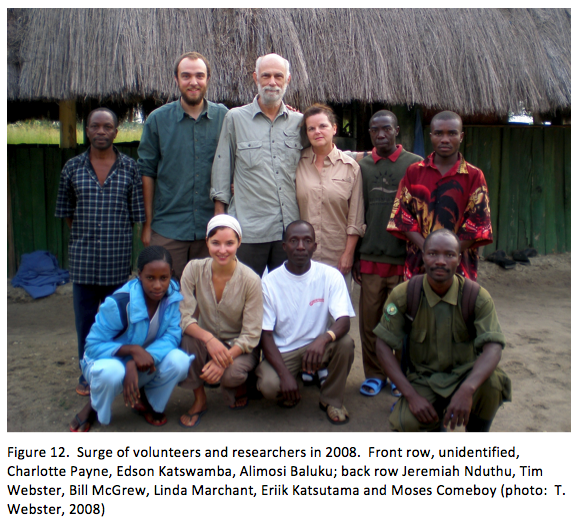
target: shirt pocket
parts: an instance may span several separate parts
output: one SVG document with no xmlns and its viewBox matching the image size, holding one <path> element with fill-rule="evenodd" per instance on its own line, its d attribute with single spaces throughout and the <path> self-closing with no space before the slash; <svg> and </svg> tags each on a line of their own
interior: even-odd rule
<svg viewBox="0 0 582 523">
<path fill-rule="evenodd" d="M 283 149 L 283 153 L 285 157 L 285 163 L 288 168 L 294 172 L 300 159 L 302 148 L 299 131 L 294 131 L 284 130 L 283 133 L 284 136 L 283 141 L 285 146 Z"/>
<path fill-rule="evenodd" d="M 251 141 L 247 142 L 238 142 L 236 154 L 237 160 L 245 166 L 245 167 L 250 169 L 260 164 L 263 144 L 262 141 Z"/>
<path fill-rule="evenodd" d="M 334 195 L 330 195 L 330 199 L 337 199 L 341 201 L 349 201 L 351 197 L 354 181 L 352 177 L 345 175 L 332 175 L 331 179 Z"/>
<path fill-rule="evenodd" d="M 453 329 L 454 350 L 453 351 L 453 365 L 456 367 L 470 362 L 476 359 L 473 343 L 471 339 L 466 325 L 456 322 Z"/>
<path fill-rule="evenodd" d="M 410 335 L 410 341 L 409 345 L 410 353 L 410 359 L 414 366 L 416 364 L 427 365 L 427 351 L 428 353 L 427 342 L 427 330 L 420 328 L 412 328 Z"/>
</svg>

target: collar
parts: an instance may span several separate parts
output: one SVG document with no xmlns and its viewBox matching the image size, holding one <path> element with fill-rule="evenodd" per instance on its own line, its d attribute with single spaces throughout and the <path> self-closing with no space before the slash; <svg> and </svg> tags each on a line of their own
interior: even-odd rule
<svg viewBox="0 0 582 523">
<path fill-rule="evenodd" d="M 334 144 L 332 149 L 330 153 L 324 158 L 329 159 L 333 166 L 339 161 L 346 163 L 341 153 L 337 148 L 335 144 Z M 313 152 L 313 147 L 309 147 L 302 152 L 302 158 L 308 158 L 311 164 L 315 163 L 316 159 L 316 155 L 314 151 Z"/>
<path fill-rule="evenodd" d="M 378 162 L 378 161 L 387 159 L 393 162 L 396 162 L 401 153 L 403 148 L 401 144 L 398 144 L 394 153 L 387 158 L 382 157 L 377 154 L 375 146 L 372 151 L 372 158 L 375 164 L 379 163 Z"/>
<path fill-rule="evenodd" d="M 441 301 L 443 301 L 451 305 L 456 306 L 458 301 L 459 283 L 459 279 L 457 275 L 453 275 L 453 283 L 445 295 L 441 297 L 433 291 L 427 279 L 426 273 L 423 278 L 423 288 L 428 304 L 432 308 Z"/>
<path fill-rule="evenodd" d="M 190 116 L 184 110 L 181 104 L 181 96 L 176 102 L 176 107 L 175 112 L 177 122 L 187 117 L 190 118 Z M 212 119 L 212 116 L 208 102 L 205 98 L 204 103 L 202 111 L 199 116 L 199 118 L 205 115 L 208 119 Z"/>
<path fill-rule="evenodd" d="M 441 176 L 451 176 L 455 174 L 468 174 L 467 162 L 459 151 L 458 155 L 458 159 L 454 166 L 446 173 Z M 436 153 L 433 151 L 421 162 L 421 166 L 427 166 L 432 168 L 440 172 L 434 163 L 434 158 Z"/>
<path fill-rule="evenodd" d="M 253 118 L 257 116 L 258 113 L 264 114 L 260 106 L 258 101 L 259 95 L 256 95 L 251 104 L 252 114 Z M 279 110 L 275 119 L 279 117 L 282 114 L 288 115 L 288 110 L 285 104 L 282 100 Z"/>
<path fill-rule="evenodd" d="M 116 159 L 112 168 L 111 171 L 115 170 L 116 166 L 120 159 L 120 154 L 118 149 L 113 145 L 112 147 L 114 152 L 116 156 Z M 85 157 L 85 162 L 89 163 L 90 165 L 90 153 L 91 147 L 90 144 L 86 151 L 82 153 Z"/>
</svg>

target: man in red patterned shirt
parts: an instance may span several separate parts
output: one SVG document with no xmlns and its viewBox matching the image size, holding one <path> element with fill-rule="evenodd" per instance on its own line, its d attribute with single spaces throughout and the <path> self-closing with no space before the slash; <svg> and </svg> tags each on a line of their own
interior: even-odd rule
<svg viewBox="0 0 582 523">
<path fill-rule="evenodd" d="M 444 228 L 451 230 L 457 235 L 461 243 L 462 258 L 456 272 L 472 280 L 477 279 L 478 247 L 491 243 L 492 237 L 488 190 L 483 172 L 466 161 L 458 151 L 464 136 L 461 117 L 453 112 L 445 111 L 435 115 L 431 122 L 431 140 L 434 152 L 420 162 L 411 165 L 400 183 L 387 230 L 399 238 L 407 240 L 407 250 L 404 279 L 409 279 L 416 274 L 424 273 L 422 250 L 425 238 L 434 230 Z"/>
</svg>

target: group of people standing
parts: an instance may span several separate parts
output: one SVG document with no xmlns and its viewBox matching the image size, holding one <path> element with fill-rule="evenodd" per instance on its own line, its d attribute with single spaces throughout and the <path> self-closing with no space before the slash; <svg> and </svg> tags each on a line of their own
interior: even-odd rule
<svg viewBox="0 0 582 523">
<path fill-rule="evenodd" d="M 81 371 L 77 392 L 91 399 L 70 424 L 70 431 L 87 431 L 95 419 L 109 424 L 112 398 L 123 392 L 125 402 L 155 426 L 167 423 L 163 411 L 175 385 L 194 391 L 194 403 L 178 422 L 186 428 L 198 425 L 207 409 L 205 386 L 220 385 L 227 406 L 234 411 L 248 406 L 250 385 L 283 408 L 293 408 L 301 399 L 297 378 L 300 372 L 305 383 L 320 382 L 320 407 L 332 424 L 348 423 L 349 414 L 344 402 L 346 382 L 354 357 L 354 343 L 348 333 L 354 312 L 350 296 L 352 280 L 361 286 L 359 317 L 365 378 L 360 393 L 374 397 L 391 381 L 393 395 L 401 396 L 389 419 L 394 430 L 434 430 L 449 423 L 486 431 L 500 403 L 510 398 L 509 380 L 497 367 L 504 341 L 490 296 L 478 286 L 470 320 L 465 321 L 464 279 L 476 280 L 478 246 L 492 242 L 486 182 L 481 171 L 467 163 L 458 152 L 463 135 L 461 118 L 453 112 L 438 113 L 430 124 L 434 152 L 424 160 L 395 144 L 399 131 L 396 115 L 383 109 L 370 118 L 371 153 L 342 152 L 333 144 L 338 124 L 331 108 L 317 103 L 301 114 L 282 102 L 291 78 L 289 61 L 273 53 L 258 58 L 253 76 L 259 92 L 251 104 L 230 110 L 205 98 L 211 74 L 210 63 L 194 51 L 178 57 L 173 73 L 182 97 L 154 111 L 146 120 L 136 162 L 116 150 L 117 118 L 109 109 L 95 109 L 87 119 L 88 151 L 66 163 L 61 177 L 56 215 L 66 219 L 71 229 L 69 251 Z M 392 304 L 390 294 L 403 280 L 425 272 L 417 321 L 406 323 L 408 282 L 399 287 L 399 301 Z M 127 282 L 131 260 L 132 224 L 143 223 L 137 279 Z M 428 321 L 425 306 L 439 309 L 441 316 Z M 406 368 L 396 357 L 406 351 Z M 418 424 L 406 421 L 408 412 Z"/>
</svg>

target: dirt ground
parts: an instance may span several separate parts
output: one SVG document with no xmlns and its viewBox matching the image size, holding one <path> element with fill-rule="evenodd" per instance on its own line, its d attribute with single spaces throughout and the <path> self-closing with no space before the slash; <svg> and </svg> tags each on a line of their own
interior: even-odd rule
<svg viewBox="0 0 582 523">
<path fill-rule="evenodd" d="M 500 408 L 492 427 L 492 431 L 513 432 L 571 431 L 571 275 L 570 254 L 534 257 L 530 266 L 507 271 L 487 262 L 480 262 L 479 282 L 492 294 L 507 342 L 501 365 L 513 381 L 513 401 Z M 67 431 L 69 422 L 87 401 L 74 392 L 79 372 L 78 367 L 71 284 L 60 287 L 54 295 L 34 301 L 21 289 L 13 289 L 9 283 L 7 319 L 7 431 Z M 376 397 L 363 397 L 358 390 L 364 378 L 357 321 L 354 317 L 350 333 L 356 343 L 356 356 L 347 384 L 345 403 L 351 415 L 351 423 L 338 427 L 331 425 L 317 406 L 317 387 L 301 388 L 302 402 L 293 410 L 284 410 L 265 400 L 252 400 L 245 411 L 229 412 L 218 389 L 207 389 L 209 411 L 195 431 L 389 431 L 388 412 L 394 400 L 387 387 Z M 191 405 L 192 393 L 176 388 L 166 410 L 169 421 L 164 427 L 154 428 L 125 408 L 121 396 L 114 401 L 112 423 L 108 426 L 95 425 L 91 430 L 96 432 L 135 431 L 187 431 L 177 423 L 178 417 Z M 353 298 L 356 311 L 359 295 L 359 287 L 355 286 Z"/>
</svg>

